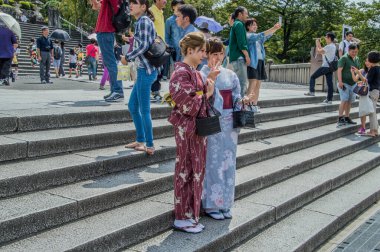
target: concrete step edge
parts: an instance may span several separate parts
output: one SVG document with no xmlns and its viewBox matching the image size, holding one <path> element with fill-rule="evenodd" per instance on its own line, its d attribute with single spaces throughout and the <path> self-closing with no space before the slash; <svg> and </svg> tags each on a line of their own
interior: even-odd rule
<svg viewBox="0 0 380 252">
<path fill-rule="evenodd" d="M 171 225 L 167 222 L 172 220 L 171 214 L 172 210 L 164 210 L 159 213 L 156 213 L 156 217 L 145 218 L 137 224 L 120 229 L 116 232 L 111 233 L 105 233 L 103 237 L 83 242 L 79 245 L 73 245 L 72 251 L 87 250 L 91 250 L 95 249 L 102 250 L 106 245 L 108 249 L 118 249 L 132 245 L 142 239 L 152 237 L 152 232 L 157 234 L 167 229 Z M 191 247 L 200 251 L 223 251 L 233 246 L 247 238 L 251 235 L 257 233 L 259 230 L 272 224 L 280 219 L 276 216 L 276 207 L 271 207 L 264 211 L 261 211 L 259 215 L 254 216 L 250 216 L 250 220 L 240 224 L 236 227 L 219 235 L 213 239 L 208 241 L 207 244 L 199 247 Z M 294 212 L 307 204 L 339 187 L 342 184 L 334 183 L 335 180 L 342 182 L 342 177 L 335 177 L 327 181 L 302 193 L 294 195 L 280 206 L 287 209 L 288 213 Z M 129 240 L 124 238 L 131 234 L 131 230 L 140 232 L 137 236 L 132 236 Z M 195 236 L 186 236 L 190 241 L 200 239 Z M 91 217 L 78 222 L 88 223 L 91 223 Z M 247 196 L 240 201 L 252 202 Z M 209 224 L 213 222 L 205 218 L 205 224 Z M 49 236 L 48 232 L 42 234 L 44 237 Z M 34 243 L 33 238 L 37 239 L 38 235 L 30 238 Z M 219 229 L 208 228 L 213 232 Z M 345 184 L 353 179 L 352 178 L 344 182 Z M 373 168 L 367 166 L 366 169 L 369 170 Z M 223 223 L 214 221 L 213 223 Z M 297 204 L 292 203 L 296 200 Z M 141 234 L 148 235 L 145 237 Z M 4 251 L 7 251 L 5 246 Z M 63 229 L 67 227 L 60 227 Z M 143 227 L 145 231 L 141 230 Z M 205 230 L 206 234 L 209 232 Z"/>
<path fill-rule="evenodd" d="M 142 198 L 152 196 L 151 188 L 155 188 L 154 193 L 162 192 L 172 188 L 171 182 L 173 178 L 172 175 L 155 181 L 151 181 L 132 188 L 127 188 L 93 198 L 93 200 L 89 199 L 83 200 L 82 203 L 77 202 L 80 214 L 77 218 L 81 218 L 87 216 L 95 214 L 102 211 L 109 210 L 110 207 L 114 207 L 129 203 L 132 201 L 142 199 L 140 198 L 136 198 L 132 195 L 138 195 Z M 242 197 L 255 191 L 270 186 L 267 179 L 274 178 L 273 182 L 276 183 L 296 174 L 320 165 L 344 155 L 346 155 L 371 144 L 377 140 L 373 139 L 368 139 L 349 148 L 342 148 L 342 150 L 321 157 L 319 162 L 310 163 L 309 165 L 302 164 L 302 169 L 296 168 L 300 166 L 296 165 L 293 170 L 289 167 L 286 172 L 282 171 L 269 175 L 265 178 L 255 179 L 236 186 L 236 197 Z M 242 167 L 242 163 L 248 165 L 269 159 L 269 158 L 288 153 L 290 153 L 285 151 L 281 154 L 269 149 L 265 151 L 259 151 L 254 154 L 249 154 L 238 157 L 237 162 L 237 167 Z M 6 226 L 8 230 L 15 230 L 15 227 L 23 226 L 22 222 L 14 220 L 15 224 Z M 46 228 L 46 223 L 45 225 L 42 220 L 38 223 Z M 42 217 L 32 216 L 29 217 L 35 220 Z M 31 230 L 26 225 L 22 230 Z M 56 220 L 56 226 L 63 223 Z M 44 216 L 50 216 L 45 210 Z M 54 221 L 50 219 L 50 223 L 54 223 Z M 285 145 L 283 149 L 287 149 Z M 262 157 L 256 159 L 254 157 Z M 113 201 L 109 201 L 112 197 Z M 337 136 L 340 134 L 334 134 Z M 172 152 L 174 153 L 174 148 Z M 140 193 L 135 192 L 140 191 Z"/>
</svg>

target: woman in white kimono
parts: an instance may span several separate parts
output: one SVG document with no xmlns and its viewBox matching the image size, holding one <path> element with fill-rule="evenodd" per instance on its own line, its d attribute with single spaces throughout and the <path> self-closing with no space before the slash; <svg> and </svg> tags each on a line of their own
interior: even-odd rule
<svg viewBox="0 0 380 252">
<path fill-rule="evenodd" d="M 240 93 L 240 85 L 237 75 L 232 71 L 226 68 L 220 67 L 220 73 L 215 81 L 214 108 L 221 113 L 220 121 L 222 132 L 209 136 L 208 137 L 206 160 L 206 171 L 203 188 L 202 205 L 207 215 L 218 220 L 233 218 L 230 210 L 234 201 L 236 162 L 236 153 L 239 129 L 233 129 L 233 117 L 232 115 L 234 103 L 237 102 L 238 109 L 240 109 L 242 101 Z M 204 65 L 201 71 L 202 76 L 207 76 L 210 71 L 210 64 L 217 62 L 222 62 L 224 58 L 224 47 L 220 39 L 216 38 L 209 38 L 206 49 L 209 65 Z M 244 96 L 243 103 L 249 103 L 249 98 Z"/>
</svg>

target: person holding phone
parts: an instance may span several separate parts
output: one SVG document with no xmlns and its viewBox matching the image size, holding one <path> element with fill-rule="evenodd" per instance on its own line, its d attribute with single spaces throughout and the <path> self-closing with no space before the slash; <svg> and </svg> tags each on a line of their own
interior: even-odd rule
<svg viewBox="0 0 380 252">
<path fill-rule="evenodd" d="M 325 38 L 327 45 L 322 48 L 321 43 L 321 38 L 316 39 L 316 52 L 322 55 L 322 66 L 315 71 L 311 76 L 310 79 L 309 92 L 305 93 L 306 96 L 315 96 L 315 85 L 316 79 L 324 75 L 326 76 L 326 78 L 328 89 L 328 93 L 326 99 L 322 102 L 325 104 L 332 104 L 333 94 L 333 73 L 330 69 L 329 64 L 331 62 L 335 59 L 336 51 L 336 47 L 334 43 L 335 34 L 331 32 L 327 32 Z"/>
<path fill-rule="evenodd" d="M 359 49 L 359 44 L 351 44 L 348 49 L 349 49 L 348 53 L 344 55 L 339 59 L 338 64 L 337 77 L 338 75 L 338 89 L 340 96 L 341 103 L 339 107 L 339 116 L 337 126 L 338 127 L 348 124 L 355 125 L 356 123 L 350 117 L 351 103 L 355 101 L 357 95 L 353 91 L 355 87 L 356 83 L 352 76 L 351 69 L 352 67 L 360 69 L 359 60 L 357 56 Z"/>
<path fill-rule="evenodd" d="M 259 93 L 261 84 L 261 81 L 267 79 L 267 76 L 265 70 L 265 52 L 264 43 L 271 38 L 274 33 L 281 28 L 280 23 L 276 23 L 273 27 L 265 31 L 260 33 L 256 33 L 258 28 L 258 24 L 256 19 L 252 18 L 246 20 L 245 26 L 247 33 L 247 40 L 249 52 L 250 62 L 247 67 L 247 73 L 249 84 L 247 94 L 250 96 L 253 107 L 253 111 L 256 113 L 260 113 L 259 108 L 257 105 L 259 97 Z"/>
</svg>

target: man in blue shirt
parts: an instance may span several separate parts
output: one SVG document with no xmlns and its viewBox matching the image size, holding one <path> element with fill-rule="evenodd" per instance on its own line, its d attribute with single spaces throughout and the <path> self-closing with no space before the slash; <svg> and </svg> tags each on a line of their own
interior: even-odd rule
<svg viewBox="0 0 380 252">
<path fill-rule="evenodd" d="M 192 5 L 188 4 L 184 4 L 179 7 L 177 12 L 176 14 L 177 18 L 176 19 L 177 25 L 181 27 L 182 29 L 182 33 L 181 38 L 182 38 L 187 34 L 191 32 L 196 32 L 199 30 L 193 25 L 197 17 L 197 12 L 195 8 Z"/>
<path fill-rule="evenodd" d="M 40 75 L 41 83 L 44 84 L 48 83 L 52 84 L 53 82 L 50 81 L 50 70 L 51 60 L 53 57 L 53 49 L 54 49 L 52 40 L 48 37 L 49 33 L 49 28 L 45 26 L 41 28 L 42 32 L 42 36 L 41 37 L 37 39 L 37 51 L 38 59 L 40 63 Z"/>
<path fill-rule="evenodd" d="M 177 15 L 176 17 L 177 12 L 179 7 L 186 3 L 182 0 L 173 0 L 171 4 L 171 7 L 173 11 L 173 15 L 166 20 L 165 31 L 165 38 L 166 42 L 169 47 L 174 49 L 175 53 L 172 54 L 173 60 L 174 61 L 180 61 L 181 57 L 181 50 L 179 44 L 179 42 L 182 37 L 182 33 L 183 31 L 181 27 L 180 28 L 176 22 Z"/>
<path fill-rule="evenodd" d="M 10 69 L 14 53 L 14 49 L 18 46 L 17 41 L 15 36 L 11 30 L 1 23 L 0 24 L 0 77 L 0 85 L 9 85 L 9 81 L 8 80 L 10 73 Z"/>
</svg>

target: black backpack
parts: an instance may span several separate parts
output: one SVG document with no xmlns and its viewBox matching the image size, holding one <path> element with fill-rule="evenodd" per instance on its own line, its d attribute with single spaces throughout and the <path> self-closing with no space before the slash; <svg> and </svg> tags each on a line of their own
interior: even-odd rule
<svg viewBox="0 0 380 252">
<path fill-rule="evenodd" d="M 58 60 L 59 59 L 61 58 L 62 53 L 61 49 L 57 46 L 55 46 L 54 49 L 53 53 L 54 59 Z"/>
<path fill-rule="evenodd" d="M 115 13 L 112 6 L 110 2 L 109 3 L 111 8 L 112 14 L 112 23 L 117 33 L 122 33 L 126 31 L 129 27 L 131 23 L 131 18 L 130 14 L 129 1 L 127 0 L 121 0 L 121 2 L 119 1 L 120 6 L 118 11 L 115 15 Z"/>
<path fill-rule="evenodd" d="M 144 54 L 145 58 L 148 59 L 149 63 L 153 66 L 157 68 L 163 65 L 168 61 L 170 57 L 170 53 L 167 52 L 167 46 L 166 44 L 161 37 L 156 35 L 156 37 L 152 44 L 151 44 L 149 48 Z"/>
</svg>

